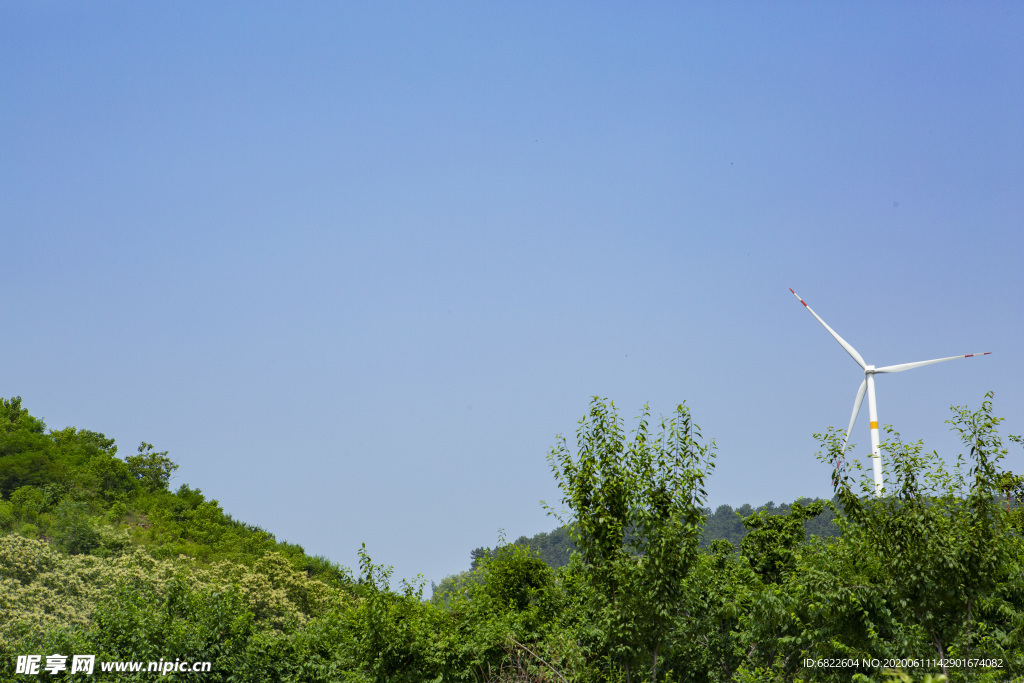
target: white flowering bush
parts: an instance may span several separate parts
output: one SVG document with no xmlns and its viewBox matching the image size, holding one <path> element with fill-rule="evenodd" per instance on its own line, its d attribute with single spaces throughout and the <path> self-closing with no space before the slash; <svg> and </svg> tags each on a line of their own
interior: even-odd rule
<svg viewBox="0 0 1024 683">
<path fill-rule="evenodd" d="M 267 553 L 251 567 L 225 562 L 219 563 L 209 570 L 196 572 L 207 584 L 223 587 L 236 585 L 257 620 L 279 629 L 291 624 L 303 624 L 311 617 L 321 615 L 338 593 L 321 581 L 307 577 L 305 573 L 295 570 L 285 557 L 278 553 Z"/>
<path fill-rule="evenodd" d="M 174 580 L 184 581 L 197 590 L 221 591 L 234 590 L 259 624 L 280 630 L 290 624 L 299 625 L 322 613 L 337 595 L 337 590 L 294 569 L 284 556 L 270 552 L 250 567 L 224 562 L 205 568 L 191 558 L 155 559 L 140 548 L 115 557 L 102 558 L 88 555 L 63 556 L 46 542 L 28 539 L 16 534 L 0 535 L 0 647 L 20 638 L 28 631 L 37 632 L 60 627 L 89 627 L 97 604 L 122 587 L 158 596 L 167 596 L 167 587 Z"/>
</svg>

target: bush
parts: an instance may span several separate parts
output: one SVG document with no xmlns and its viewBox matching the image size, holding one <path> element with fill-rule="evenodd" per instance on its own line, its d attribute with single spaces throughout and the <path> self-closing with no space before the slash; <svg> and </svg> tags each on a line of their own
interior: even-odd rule
<svg viewBox="0 0 1024 683">
<path fill-rule="evenodd" d="M 55 543 L 63 551 L 69 554 L 87 554 L 100 545 L 100 535 L 90 521 L 84 504 L 64 499 L 57 507 L 54 513 L 54 520 L 50 530 Z"/>
<path fill-rule="evenodd" d="M 13 524 L 15 515 L 14 514 L 14 507 L 12 503 L 0 499 L 0 529 L 9 529 Z"/>
</svg>

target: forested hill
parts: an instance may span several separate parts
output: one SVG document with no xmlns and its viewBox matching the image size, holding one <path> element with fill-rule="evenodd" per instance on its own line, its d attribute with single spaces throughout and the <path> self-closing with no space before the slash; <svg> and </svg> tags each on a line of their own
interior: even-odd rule
<svg viewBox="0 0 1024 683">
<path fill-rule="evenodd" d="M 734 509 L 729 505 L 721 505 L 714 512 L 705 508 L 705 523 L 699 547 L 708 548 L 714 540 L 725 540 L 737 548 L 748 532 L 742 520 L 758 513 L 769 515 L 789 515 L 793 508 L 792 504 L 786 503 L 776 506 L 773 500 L 757 507 L 747 504 Z M 548 533 L 543 532 L 530 537 L 520 536 L 513 544 L 526 547 L 550 567 L 557 568 L 567 565 L 574 546 L 566 527 L 560 527 Z M 826 538 L 837 536 L 840 532 L 834 521 L 834 513 L 827 506 L 821 513 L 803 523 L 807 537 L 815 536 Z M 479 547 L 470 552 L 471 568 L 475 568 L 479 560 L 489 551 L 485 548 Z M 800 499 L 800 503 L 807 504 L 810 499 Z"/>
<path fill-rule="evenodd" d="M 334 583 L 343 576 L 339 568 L 323 558 L 307 556 L 301 546 L 277 540 L 272 533 L 232 518 L 213 500 L 184 483 L 172 493 L 169 482 L 178 465 L 151 444 L 141 443 L 134 454 L 121 458 L 114 440 L 94 431 L 72 427 L 48 431 L 43 420 L 31 415 L 18 397 L 0 401 L 0 534 L 13 532 L 24 538 L 45 541 L 62 554 L 113 557 L 138 547 L 156 559 L 186 556 L 205 564 L 227 561 L 250 565 L 271 551 L 280 555 L 296 570 Z"/>
</svg>

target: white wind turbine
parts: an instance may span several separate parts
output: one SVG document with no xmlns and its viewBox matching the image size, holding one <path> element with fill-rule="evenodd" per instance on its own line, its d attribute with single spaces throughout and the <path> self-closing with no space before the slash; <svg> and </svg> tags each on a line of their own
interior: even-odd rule
<svg viewBox="0 0 1024 683">
<path fill-rule="evenodd" d="M 877 368 L 866 363 L 859 353 L 833 330 L 790 288 L 793 294 L 851 356 L 864 371 L 865 377 L 858 390 L 851 418 L 844 442 L 842 453 L 845 453 L 851 431 L 859 412 L 866 390 L 868 395 L 870 427 L 870 435 L 876 495 L 881 496 L 883 485 L 881 456 L 879 446 L 879 436 L 874 381 L 874 374 L 899 372 L 927 365 L 957 359 L 991 354 L 990 353 L 970 354 L 888 366 Z"/>
</svg>

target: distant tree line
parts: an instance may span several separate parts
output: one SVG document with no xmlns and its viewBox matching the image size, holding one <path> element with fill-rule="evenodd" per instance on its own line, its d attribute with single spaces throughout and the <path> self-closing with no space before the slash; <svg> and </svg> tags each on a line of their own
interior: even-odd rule
<svg viewBox="0 0 1024 683">
<path fill-rule="evenodd" d="M 787 516 L 792 512 L 793 504 L 783 503 L 777 506 L 772 500 L 756 508 L 746 503 L 735 509 L 727 504 L 720 505 L 712 512 L 710 508 L 703 508 L 704 522 L 698 547 L 709 548 L 714 540 L 725 540 L 738 549 L 749 532 L 742 521 L 758 513 Z M 514 541 L 514 545 L 523 546 L 554 570 L 569 564 L 571 554 L 575 547 L 568 527 L 562 526 L 548 533 L 542 532 L 530 537 L 523 535 Z M 831 508 L 824 506 L 820 513 L 804 521 L 805 536 L 808 540 L 812 536 L 827 538 L 838 536 L 841 532 L 834 520 L 835 514 Z M 476 569 L 480 560 L 488 553 L 494 552 L 479 546 L 470 552 L 470 570 Z M 807 505 L 810 499 L 797 499 L 801 503 Z M 445 586 L 446 579 L 439 585 Z M 820 499 L 814 499 L 809 502 L 815 502 Z"/>
</svg>

